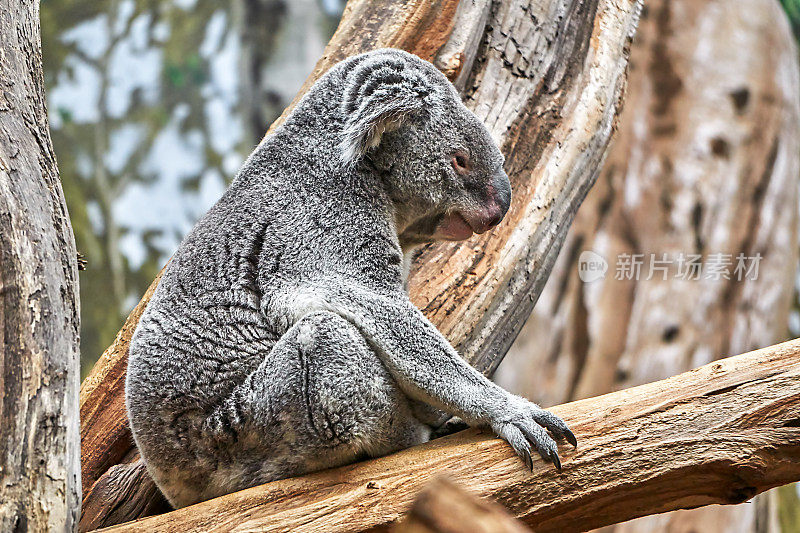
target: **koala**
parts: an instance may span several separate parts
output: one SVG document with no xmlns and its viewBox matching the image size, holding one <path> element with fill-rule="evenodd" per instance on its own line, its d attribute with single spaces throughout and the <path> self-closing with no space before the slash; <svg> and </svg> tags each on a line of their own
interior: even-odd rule
<svg viewBox="0 0 800 533">
<path fill-rule="evenodd" d="M 412 254 L 420 245 L 437 240 L 462 240 L 498 225 L 509 208 L 512 193 L 503 158 L 483 124 L 462 103 L 456 90 L 433 65 L 400 50 L 384 49 L 349 58 L 333 67 L 312 87 L 281 126 L 252 152 L 225 193 L 186 237 L 171 260 L 134 333 L 130 347 L 126 389 L 127 412 L 134 439 L 153 479 L 171 504 L 176 508 L 273 480 L 299 475 L 391 453 L 426 441 L 451 416 L 495 431 L 532 467 L 532 449 L 561 469 L 555 439 L 564 438 L 575 446 L 575 437 L 560 418 L 496 385 L 466 363 L 442 335 L 410 301 L 405 285 Z"/>
</svg>

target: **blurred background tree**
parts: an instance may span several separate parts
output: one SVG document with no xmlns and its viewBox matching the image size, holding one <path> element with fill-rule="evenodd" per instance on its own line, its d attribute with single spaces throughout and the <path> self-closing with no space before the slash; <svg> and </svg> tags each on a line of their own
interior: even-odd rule
<svg viewBox="0 0 800 533">
<path fill-rule="evenodd" d="M 113 339 L 127 315 L 191 226 L 217 199 L 274 118 L 280 114 L 310 72 L 336 26 L 343 7 L 341 0 L 234 0 L 228 3 L 209 0 L 100 0 L 92 2 L 69 0 L 42 0 L 41 5 L 43 52 L 51 129 L 78 248 L 89 264 L 80 277 L 82 317 L 81 346 L 84 375 Z"/>
</svg>

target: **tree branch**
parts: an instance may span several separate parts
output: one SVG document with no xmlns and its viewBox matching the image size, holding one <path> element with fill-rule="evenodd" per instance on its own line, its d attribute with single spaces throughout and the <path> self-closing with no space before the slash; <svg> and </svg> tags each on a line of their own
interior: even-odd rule
<svg viewBox="0 0 800 533">
<path fill-rule="evenodd" d="M 651 514 L 712 504 L 739 504 L 770 488 L 800 479 L 800 339 L 720 361 L 669 379 L 553 408 L 574 428 L 579 444 L 578 449 L 562 448 L 563 471 L 559 473 L 539 458 L 530 473 L 505 442 L 473 429 L 392 455 L 311 475 L 274 482 L 164 514 L 108 529 L 117 532 L 222 531 L 360 531 L 392 524 L 409 509 L 416 495 L 435 475 L 444 474 L 474 494 L 497 501 L 537 531 L 582 531 Z"/>
</svg>

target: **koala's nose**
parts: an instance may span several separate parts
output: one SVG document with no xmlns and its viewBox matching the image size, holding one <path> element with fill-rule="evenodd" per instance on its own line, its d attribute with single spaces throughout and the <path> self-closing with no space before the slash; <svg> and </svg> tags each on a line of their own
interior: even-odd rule
<svg viewBox="0 0 800 533">
<path fill-rule="evenodd" d="M 504 217 L 504 215 L 498 212 L 498 214 L 488 222 L 488 226 L 491 227 L 497 226 L 502 220 Z"/>
<path fill-rule="evenodd" d="M 493 193 L 492 198 L 493 202 L 492 217 L 490 222 L 490 226 L 494 226 L 500 223 L 506 214 L 510 206 L 511 198 L 511 188 L 510 181 L 507 175 L 504 171 L 500 170 L 494 176 L 492 182 L 492 187 Z"/>
</svg>

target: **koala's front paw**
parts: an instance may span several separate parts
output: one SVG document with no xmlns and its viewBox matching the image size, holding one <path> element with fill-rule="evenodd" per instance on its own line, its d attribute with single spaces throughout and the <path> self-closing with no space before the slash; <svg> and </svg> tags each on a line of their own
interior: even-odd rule
<svg viewBox="0 0 800 533">
<path fill-rule="evenodd" d="M 529 469 L 533 470 L 533 462 L 531 456 L 531 446 L 533 446 L 543 459 L 551 461 L 560 472 L 561 466 L 556 443 L 548 434 L 546 428 L 557 438 L 565 438 L 572 446 L 577 446 L 576 438 L 563 420 L 533 403 L 519 397 L 513 397 L 509 412 L 499 419 L 491 422 L 491 426 L 494 432 L 509 443 L 518 455 L 522 457 Z"/>
</svg>

